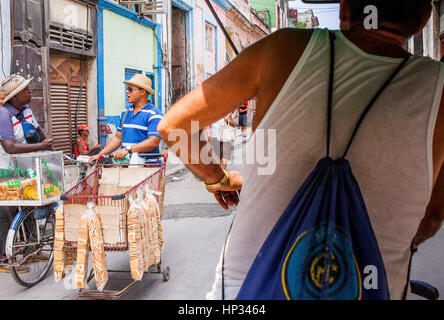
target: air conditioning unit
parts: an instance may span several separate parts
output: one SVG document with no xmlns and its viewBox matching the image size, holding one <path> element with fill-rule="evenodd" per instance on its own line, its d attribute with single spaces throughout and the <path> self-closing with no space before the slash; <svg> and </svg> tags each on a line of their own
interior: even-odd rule
<svg viewBox="0 0 444 320">
<path fill-rule="evenodd" d="M 164 14 L 166 13 L 166 2 L 169 0 L 119 0 L 119 4 L 125 6 L 130 9 L 132 5 L 138 5 L 138 8 L 137 13 L 141 15 Z"/>
</svg>

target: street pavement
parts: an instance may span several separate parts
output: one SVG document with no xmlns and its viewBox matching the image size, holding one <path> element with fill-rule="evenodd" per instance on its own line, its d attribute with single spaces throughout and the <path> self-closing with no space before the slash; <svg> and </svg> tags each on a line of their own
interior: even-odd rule
<svg viewBox="0 0 444 320">
<path fill-rule="evenodd" d="M 124 295 L 121 299 L 144 300 L 190 300 L 205 299 L 206 293 L 210 290 L 214 277 L 214 271 L 230 225 L 235 213 L 235 207 L 226 211 L 219 206 L 213 196 L 204 189 L 201 182 L 178 161 L 174 161 L 175 156 L 170 153 L 168 166 L 163 225 L 165 245 L 162 255 L 162 268 L 170 267 L 170 281 L 164 282 L 161 274 L 150 273 L 145 275 L 142 281 Z M 34 287 L 27 289 L 23 288 L 16 284 L 10 274 L 0 273 L 0 300 L 7 299 L 64 299 L 68 300 L 77 299 L 86 299 L 77 297 L 77 291 L 69 287 L 69 282 L 63 280 L 55 284 L 52 269 L 47 277 L 40 283 Z M 436 236 L 423 244 L 413 258 L 412 265 L 411 279 L 425 281 L 435 286 L 444 294 L 444 252 L 442 248 L 444 241 L 444 231 L 442 228 Z M 109 270 L 129 270 L 129 252 L 107 252 L 107 262 Z M 132 281 L 129 272 L 110 273 L 106 290 L 120 290 Z M 242 171 L 242 167 L 237 160 L 229 164 L 228 169 Z M 239 136 L 234 144 L 234 148 L 242 148 L 243 142 Z M 414 300 L 421 300 L 421 298 L 413 294 L 410 298 Z"/>
</svg>

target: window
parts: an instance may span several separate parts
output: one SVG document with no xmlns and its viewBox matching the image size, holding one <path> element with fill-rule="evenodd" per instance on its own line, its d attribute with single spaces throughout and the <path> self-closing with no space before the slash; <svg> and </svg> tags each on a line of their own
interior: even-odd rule
<svg viewBox="0 0 444 320">
<path fill-rule="evenodd" d="M 205 39 L 206 51 L 214 52 L 214 27 L 211 25 L 207 23 L 205 25 Z"/>
</svg>

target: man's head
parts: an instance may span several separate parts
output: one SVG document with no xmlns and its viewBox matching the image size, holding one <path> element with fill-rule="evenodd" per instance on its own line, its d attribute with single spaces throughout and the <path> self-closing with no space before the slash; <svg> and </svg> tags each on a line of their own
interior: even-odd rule
<svg viewBox="0 0 444 320">
<path fill-rule="evenodd" d="M 341 30 L 346 30 L 358 25 L 362 25 L 364 20 L 368 14 L 364 13 L 365 8 L 370 5 L 376 7 L 378 11 L 378 19 L 379 29 L 388 30 L 407 38 L 421 31 L 424 27 L 430 17 L 432 9 L 431 0 L 341 0 L 340 21 L 341 19 Z"/>
<path fill-rule="evenodd" d="M 148 77 L 141 74 L 136 74 L 128 81 L 123 82 L 127 85 L 126 91 L 127 97 L 127 101 L 134 104 L 138 103 L 142 103 L 146 104 L 148 100 L 148 94 L 154 94 L 155 92 L 151 87 L 151 81 Z"/>
<path fill-rule="evenodd" d="M 5 97 L 3 100 L 5 102 L 9 101 L 14 106 L 19 109 L 31 101 L 31 92 L 28 86 L 30 82 L 31 82 L 33 78 L 27 79 L 17 74 L 13 74 L 6 78 L 1 84 L 2 89 L 1 90 Z"/>
</svg>

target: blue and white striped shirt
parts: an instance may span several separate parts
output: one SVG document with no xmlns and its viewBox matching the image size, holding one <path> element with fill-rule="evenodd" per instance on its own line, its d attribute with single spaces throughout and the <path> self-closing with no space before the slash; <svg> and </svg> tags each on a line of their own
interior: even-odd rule
<svg viewBox="0 0 444 320">
<path fill-rule="evenodd" d="M 157 131 L 157 125 L 163 117 L 162 113 L 159 109 L 149 102 L 134 115 L 134 111 L 133 107 L 130 108 L 123 124 L 122 123 L 123 118 L 127 110 L 126 109 L 122 111 L 120 119 L 120 124 L 117 128 L 117 132 L 122 132 L 122 147 L 137 144 L 147 139 L 151 136 L 161 137 Z M 147 157 L 147 163 L 155 163 L 158 158 L 153 158 Z M 159 147 L 152 149 L 149 153 L 159 153 Z M 123 132 L 121 131 L 123 126 Z"/>
</svg>

